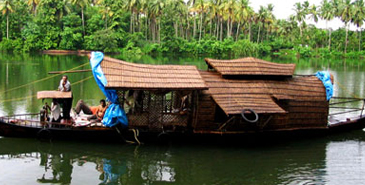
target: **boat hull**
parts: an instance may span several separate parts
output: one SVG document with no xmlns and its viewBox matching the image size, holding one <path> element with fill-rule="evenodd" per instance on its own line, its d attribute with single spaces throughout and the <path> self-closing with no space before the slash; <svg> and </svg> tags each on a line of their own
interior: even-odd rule
<svg viewBox="0 0 365 185">
<path fill-rule="evenodd" d="M 142 142 L 167 141 L 198 142 L 198 141 L 209 142 L 217 142 L 221 141 L 236 142 L 253 142 L 273 140 L 277 139 L 296 138 L 301 138 L 317 136 L 325 136 L 331 134 L 351 131 L 365 128 L 365 117 L 361 117 L 349 120 L 331 125 L 326 128 L 311 129 L 277 130 L 249 132 L 240 131 L 222 132 L 212 131 L 196 132 L 192 131 L 180 132 L 153 132 L 143 131 L 139 132 L 137 138 Z M 128 130 L 122 130 L 119 133 L 115 128 L 97 127 L 63 128 L 51 128 L 31 127 L 4 122 L 0 120 L 0 135 L 7 137 L 23 137 L 43 139 L 75 140 L 87 140 L 115 142 L 123 142 L 127 140 L 135 141 L 135 132 Z"/>
</svg>

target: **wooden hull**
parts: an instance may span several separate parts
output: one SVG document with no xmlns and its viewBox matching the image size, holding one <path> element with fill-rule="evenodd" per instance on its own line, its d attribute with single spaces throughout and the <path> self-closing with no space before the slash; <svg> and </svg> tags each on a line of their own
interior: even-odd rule
<svg viewBox="0 0 365 185">
<path fill-rule="evenodd" d="M 232 131 L 226 132 L 211 131 L 197 132 L 192 131 L 186 132 L 168 132 L 164 133 L 154 132 L 140 132 L 138 137 L 141 142 L 165 141 L 200 142 L 198 141 L 208 142 L 231 141 L 238 142 L 247 142 L 265 141 L 286 138 L 302 138 L 306 136 L 310 137 L 317 136 L 323 136 L 335 133 L 347 132 L 353 130 L 357 130 L 365 128 L 365 117 L 358 117 L 360 118 L 352 119 L 347 121 L 334 124 L 326 128 L 322 128 L 279 130 L 248 132 L 241 131 L 237 132 Z M 98 127 L 64 128 L 44 128 L 23 126 L 4 122 L 0 120 L 0 135 L 7 137 L 24 137 L 44 139 L 76 140 L 91 140 L 95 141 L 122 142 L 126 139 L 135 141 L 133 131 L 124 130 L 119 134 L 116 129 L 112 128 Z"/>
<path fill-rule="evenodd" d="M 100 127 L 66 128 L 48 128 L 32 127 L 20 125 L 6 123 L 0 120 L 0 135 L 7 137 L 26 137 L 43 139 L 54 139 L 77 140 L 117 140 L 121 138 L 117 131 L 114 129 Z"/>
</svg>

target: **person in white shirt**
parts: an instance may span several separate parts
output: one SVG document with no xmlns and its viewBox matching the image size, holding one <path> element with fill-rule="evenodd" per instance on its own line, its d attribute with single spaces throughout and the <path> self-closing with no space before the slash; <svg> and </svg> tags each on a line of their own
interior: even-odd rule
<svg viewBox="0 0 365 185">
<path fill-rule="evenodd" d="M 73 97 L 70 98 L 65 99 L 64 98 L 62 103 L 61 101 L 63 113 L 63 117 L 64 119 L 69 120 L 70 118 L 70 109 L 71 111 Z M 71 85 L 67 75 L 63 75 L 59 85 L 58 90 L 62 92 L 70 92 L 71 90 Z"/>
<path fill-rule="evenodd" d="M 51 122 L 59 122 L 61 118 L 60 115 L 60 105 L 57 101 L 56 99 L 53 99 L 51 106 L 51 115 L 52 119 Z"/>
</svg>

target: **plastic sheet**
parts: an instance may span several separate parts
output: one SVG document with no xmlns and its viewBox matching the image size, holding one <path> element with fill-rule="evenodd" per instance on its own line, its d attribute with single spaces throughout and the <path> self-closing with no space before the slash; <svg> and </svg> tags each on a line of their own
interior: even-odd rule
<svg viewBox="0 0 365 185">
<path fill-rule="evenodd" d="M 92 52 L 91 54 L 90 63 L 92 70 L 92 72 L 96 82 L 106 97 L 111 103 L 107 109 L 103 118 L 102 122 L 105 126 L 110 127 L 114 126 L 118 124 L 122 124 L 123 128 L 128 126 L 128 120 L 124 110 L 120 107 L 118 100 L 118 96 L 116 90 L 110 90 L 105 89 L 105 85 L 107 84 L 107 80 L 104 74 L 100 65 L 100 64 L 104 57 L 104 54 L 101 52 Z"/>
<path fill-rule="evenodd" d="M 319 72 L 315 73 L 315 76 L 322 81 L 324 86 L 326 90 L 326 96 L 328 102 L 332 97 L 333 95 L 333 85 L 331 81 L 330 73 L 327 71 L 317 71 Z"/>
</svg>

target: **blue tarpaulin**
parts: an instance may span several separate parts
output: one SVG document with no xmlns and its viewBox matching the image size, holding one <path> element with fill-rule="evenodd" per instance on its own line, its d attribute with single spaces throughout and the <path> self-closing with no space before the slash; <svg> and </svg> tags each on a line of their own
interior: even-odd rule
<svg viewBox="0 0 365 185">
<path fill-rule="evenodd" d="M 326 96 L 328 102 L 332 97 L 333 95 L 333 85 L 331 81 L 330 74 L 328 71 L 317 71 L 319 72 L 315 73 L 315 76 L 322 81 L 324 86 L 326 90 Z"/>
<path fill-rule="evenodd" d="M 101 61 L 102 61 L 104 56 L 102 52 L 92 52 L 91 54 L 90 63 L 92 70 L 93 75 L 97 84 L 107 98 L 111 103 L 107 109 L 103 118 L 102 122 L 105 126 L 110 127 L 114 126 L 118 124 L 122 124 L 125 128 L 126 127 L 128 126 L 128 122 L 127 117 L 124 110 L 120 107 L 116 90 L 110 90 L 105 89 L 105 85 L 107 84 L 107 80 L 104 74 L 100 65 Z"/>
</svg>

